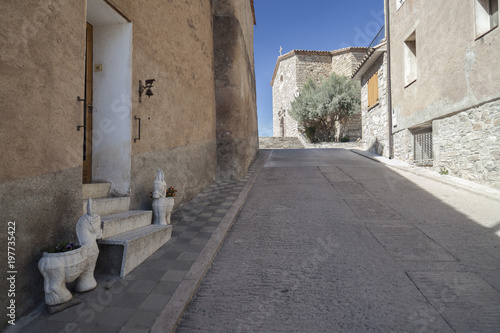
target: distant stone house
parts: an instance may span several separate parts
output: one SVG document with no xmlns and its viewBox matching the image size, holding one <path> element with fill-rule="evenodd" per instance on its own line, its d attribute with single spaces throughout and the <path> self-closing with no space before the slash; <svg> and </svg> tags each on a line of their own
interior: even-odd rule
<svg viewBox="0 0 500 333">
<path fill-rule="evenodd" d="M 37 267 L 41 248 L 68 240 L 76 240 L 75 225 L 81 215 L 84 190 L 109 183 L 103 200 L 123 202 L 126 210 L 151 210 L 150 194 L 157 169 L 164 169 L 166 185 L 177 188 L 176 206 L 192 198 L 217 179 L 237 178 L 245 175 L 258 150 L 255 80 L 253 53 L 253 27 L 255 22 L 253 0 L 171 1 L 94 0 L 76 1 L 55 0 L 51 1 L 2 1 L 0 13 L 0 60 L 2 115 L 0 130 L 2 164 L 0 168 L 0 219 L 3 224 L 0 246 L 1 252 L 7 254 L 7 221 L 15 222 L 16 313 L 19 317 L 42 302 L 44 293 L 42 276 Z M 8 281 L 4 278 L 0 283 L 0 304 L 7 304 Z M 0 329 L 7 323 L 4 315 L 0 321 Z M 145 241 L 148 246 L 160 237 Z"/>
<path fill-rule="evenodd" d="M 351 77 L 361 81 L 361 107 L 362 135 L 363 149 L 386 157 L 390 157 L 389 142 L 388 105 L 387 82 L 387 44 L 384 40 L 382 43 L 369 50 L 367 54 L 359 64 Z"/>
<path fill-rule="evenodd" d="M 318 81 L 327 77 L 334 72 L 340 75 L 349 76 L 360 61 L 366 54 L 366 48 L 360 47 L 350 47 L 334 51 L 320 51 L 294 50 L 278 57 L 271 82 L 273 97 L 273 136 L 278 137 L 297 137 L 299 134 L 298 124 L 288 113 L 291 108 L 291 103 L 299 93 L 309 78 Z M 359 115 L 352 118 L 344 128 L 346 134 L 350 134 L 354 139 L 361 135 L 361 119 Z"/>
<path fill-rule="evenodd" d="M 427 0 L 391 0 L 386 11 L 387 46 L 381 44 L 371 51 L 352 75 L 362 79 L 363 118 L 363 138 L 367 149 L 388 157 L 392 157 L 417 165 L 431 167 L 436 170 L 446 169 L 450 174 L 500 188 L 500 78 L 498 50 L 500 50 L 500 31 L 498 27 L 498 0 L 469 0 L 450 3 Z M 378 104 L 369 98 L 376 80 L 378 83 Z M 378 80 L 373 77 L 378 73 Z"/>
</svg>

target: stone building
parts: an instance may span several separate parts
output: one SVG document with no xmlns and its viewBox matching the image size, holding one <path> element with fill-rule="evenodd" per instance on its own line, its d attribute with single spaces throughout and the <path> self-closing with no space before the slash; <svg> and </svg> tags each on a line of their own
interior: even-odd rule
<svg viewBox="0 0 500 333">
<path fill-rule="evenodd" d="M 299 135 L 297 122 L 289 116 L 288 112 L 291 108 L 291 104 L 309 78 L 318 81 L 327 77 L 334 72 L 340 75 L 346 76 L 350 75 L 358 63 L 366 54 L 366 48 L 358 47 L 352 47 L 333 51 L 318 51 L 294 50 L 278 57 L 271 82 L 273 97 L 273 136 L 278 137 L 296 137 Z M 361 126 L 360 116 L 352 118 L 345 128 L 346 132 L 355 137 L 359 134 Z"/>
<path fill-rule="evenodd" d="M 389 135 L 388 112 L 387 75 L 387 46 L 385 40 L 382 43 L 369 50 L 366 56 L 358 65 L 351 78 L 361 80 L 361 110 L 363 149 L 389 158 Z"/>
<path fill-rule="evenodd" d="M 357 77 L 362 76 L 364 108 L 363 131 L 367 149 L 417 165 L 431 167 L 436 170 L 446 169 L 450 174 L 500 188 L 500 72 L 496 69 L 500 64 L 497 52 L 500 48 L 500 31 L 498 27 L 498 0 L 472 0 L 449 3 L 441 3 L 429 0 L 421 1 L 412 0 L 400 1 L 388 1 L 390 7 L 386 9 L 387 52 L 383 52 L 382 45 L 375 50 L 353 74 Z M 387 107 L 382 103 L 370 109 L 368 106 L 370 79 L 375 71 L 379 71 L 379 97 L 388 100 Z"/>
<path fill-rule="evenodd" d="M 0 171 L 0 221 L 15 221 L 16 312 L 19 317 L 43 300 L 43 279 L 37 268 L 41 248 L 65 240 L 75 240 L 75 224 L 82 213 L 82 188 L 88 183 L 108 183 L 109 200 L 122 200 L 130 210 L 152 209 L 150 195 L 157 168 L 163 168 L 167 185 L 177 188 L 176 205 L 190 199 L 217 179 L 243 176 L 258 150 L 257 122 L 253 49 L 253 26 L 255 22 L 253 0 L 172 1 L 152 0 L 86 0 L 2 1 L 0 16 L 0 71 L 3 79 L 0 85 L 2 120 L 0 127 L 0 153 L 3 162 Z M 7 226 L 1 230 L 1 251 L 7 254 Z M 6 278 L 1 279 L 0 290 L 8 290 Z M 1 304 L 6 304 L 6 292 L 1 295 Z M 5 316 L 1 319 L 0 328 L 6 324 Z"/>
</svg>

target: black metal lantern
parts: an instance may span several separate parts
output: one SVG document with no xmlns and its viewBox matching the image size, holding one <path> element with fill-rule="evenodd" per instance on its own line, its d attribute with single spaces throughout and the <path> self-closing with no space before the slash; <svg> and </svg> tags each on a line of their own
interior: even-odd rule
<svg viewBox="0 0 500 333">
<path fill-rule="evenodd" d="M 139 80 L 139 102 L 141 102 L 141 97 L 144 90 L 146 90 L 145 95 L 147 95 L 149 97 L 153 96 L 153 92 L 152 92 L 151 88 L 153 88 L 153 82 L 156 80 L 154 79 L 147 79 L 149 80 L 145 80 L 145 85 L 143 85 L 141 80 Z"/>
</svg>

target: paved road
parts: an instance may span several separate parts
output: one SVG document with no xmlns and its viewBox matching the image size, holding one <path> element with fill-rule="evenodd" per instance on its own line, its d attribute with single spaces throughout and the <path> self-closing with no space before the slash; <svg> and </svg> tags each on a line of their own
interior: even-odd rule
<svg viewBox="0 0 500 333">
<path fill-rule="evenodd" d="M 442 183 L 388 167 L 346 150 L 329 149 L 325 150 L 276 150 L 272 152 L 221 249 L 179 325 L 177 332 L 500 332 L 500 203 Z"/>
</svg>

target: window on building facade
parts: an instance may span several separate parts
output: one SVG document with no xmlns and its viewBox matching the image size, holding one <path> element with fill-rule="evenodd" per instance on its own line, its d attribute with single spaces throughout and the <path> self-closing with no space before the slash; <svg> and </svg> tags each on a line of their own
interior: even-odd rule
<svg viewBox="0 0 500 333">
<path fill-rule="evenodd" d="M 368 108 L 370 108 L 375 105 L 379 101 L 378 80 L 378 72 L 377 72 L 369 79 L 368 84 Z"/>
<path fill-rule="evenodd" d="M 476 32 L 476 36 L 479 37 L 483 35 L 499 25 L 498 10 L 498 0 L 475 0 L 475 12 Z"/>
<path fill-rule="evenodd" d="M 403 4 L 406 0 L 396 0 L 397 8 L 398 11 L 399 9 Z"/>
<path fill-rule="evenodd" d="M 429 128 L 421 129 L 413 132 L 414 142 L 414 164 L 421 166 L 433 166 L 433 144 L 432 129 L 430 126 Z"/>
<path fill-rule="evenodd" d="M 404 83 L 406 87 L 417 80 L 417 48 L 416 33 L 415 31 L 404 41 L 404 72 L 405 78 Z"/>
</svg>

